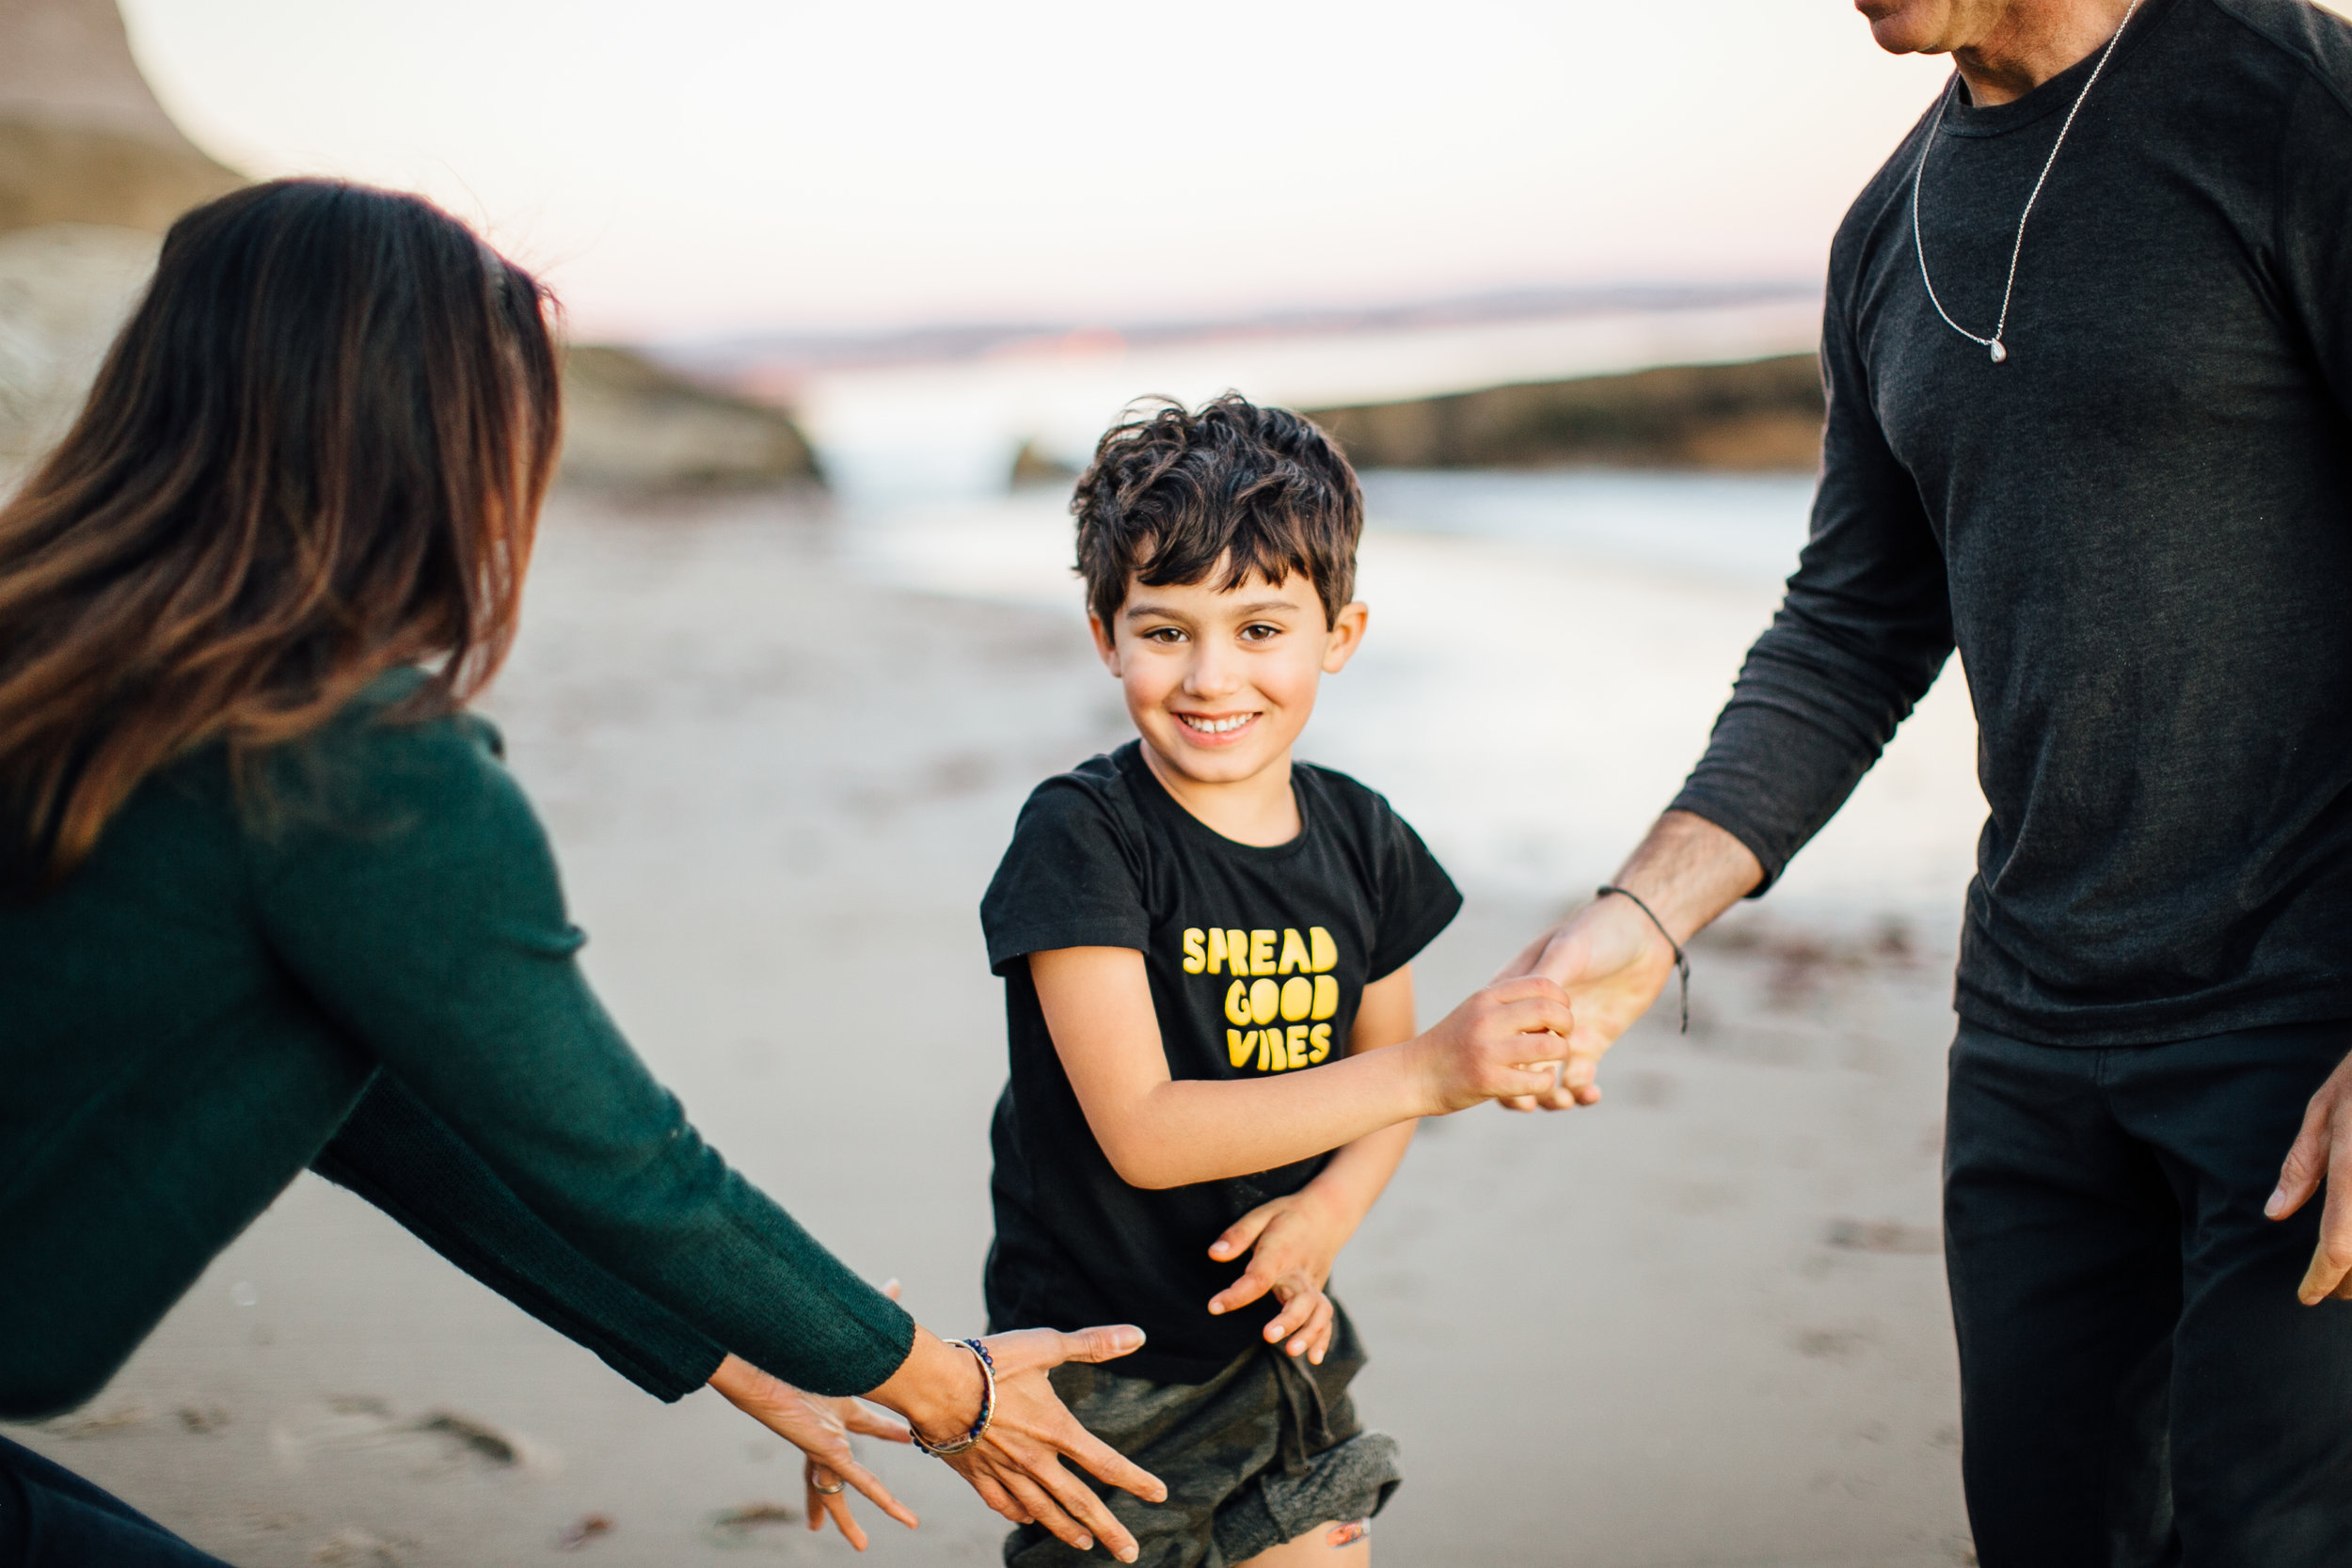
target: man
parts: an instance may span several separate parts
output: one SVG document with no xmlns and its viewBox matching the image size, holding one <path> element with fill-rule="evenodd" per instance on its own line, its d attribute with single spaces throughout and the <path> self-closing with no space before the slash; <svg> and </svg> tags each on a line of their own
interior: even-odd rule
<svg viewBox="0 0 2352 1568">
<path fill-rule="evenodd" d="M 1533 945 L 1518 965 L 1563 981 L 1578 1007 L 1578 1055 L 1549 1106 L 1592 1101 L 1597 1057 L 1661 992 L 1681 941 L 1771 879 L 1842 802 L 1958 643 L 1981 725 L 1980 777 L 1990 805 L 1961 946 L 1947 1136 L 1945 1234 L 1963 1370 L 1965 1489 L 1987 1568 L 2160 1563 L 2287 1568 L 2352 1562 L 2352 25 L 2296 0 L 1856 0 L 1884 49 L 1951 54 L 1958 76 L 1852 207 L 1833 245 L 1822 356 L 1830 409 L 1810 543 L 1687 785 L 1604 895 Z"/>
</svg>

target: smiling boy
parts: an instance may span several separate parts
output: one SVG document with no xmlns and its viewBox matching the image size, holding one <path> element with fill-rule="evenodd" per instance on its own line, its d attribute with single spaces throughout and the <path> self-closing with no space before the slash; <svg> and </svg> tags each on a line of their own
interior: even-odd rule
<svg viewBox="0 0 2352 1568">
<path fill-rule="evenodd" d="M 1516 980 L 1475 995 L 1428 1033 L 1416 1034 L 1410 960 L 1456 913 L 1461 897 L 1417 835 L 1380 797 L 1344 775 L 1292 760 L 1323 675 L 1341 672 L 1363 640 L 1368 610 L 1351 597 L 1362 498 L 1344 458 L 1309 420 L 1228 394 L 1194 414 L 1171 404 L 1134 416 L 1105 435 L 1073 502 L 1097 651 L 1121 686 L 1139 739 L 1045 783 L 1031 796 L 981 910 L 993 968 L 1007 982 L 1010 1080 L 993 1117 L 995 1236 L 985 1280 L 992 1323 L 1135 1322 L 1149 1342 L 1116 1371 L 1074 1367 L 1056 1386 L 1088 1426 L 1169 1483 L 1163 1508 L 1110 1506 L 1136 1535 L 1146 1567 L 1367 1563 L 1369 1521 L 1399 1481 L 1394 1440 L 1361 1429 L 1345 1390 L 1364 1357 L 1347 1316 L 1325 1290 L 1333 1260 L 1400 1164 L 1416 1119 L 1550 1084 L 1570 1023 L 1565 997 L 1546 981 Z M 1032 1525 L 1008 1538 L 1005 1560 L 1021 1568 L 1074 1560 L 1073 1551 Z"/>
</svg>

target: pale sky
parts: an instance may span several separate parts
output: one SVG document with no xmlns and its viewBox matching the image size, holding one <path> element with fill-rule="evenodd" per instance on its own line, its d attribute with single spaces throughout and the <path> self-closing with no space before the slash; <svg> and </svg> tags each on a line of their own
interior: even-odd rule
<svg viewBox="0 0 2352 1568">
<path fill-rule="evenodd" d="M 1945 62 L 1882 55 L 1846 0 L 1194 0 L 1180 8 L 1089 0 L 123 0 L 136 52 L 166 105 L 207 150 L 252 173 L 326 172 L 420 189 L 446 202 L 558 285 L 582 335 L 612 337 L 980 319 L 1126 320 L 1263 308 L 1381 302 L 1519 285 L 1815 277 L 1841 209 L 1934 94 Z"/>
</svg>

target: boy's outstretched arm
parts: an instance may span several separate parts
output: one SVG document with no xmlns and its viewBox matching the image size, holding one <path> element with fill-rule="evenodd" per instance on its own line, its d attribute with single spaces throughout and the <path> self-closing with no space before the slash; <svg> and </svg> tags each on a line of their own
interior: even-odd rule
<svg viewBox="0 0 2352 1568">
<path fill-rule="evenodd" d="M 1282 1308 L 1263 1331 L 1269 1344 L 1288 1338 L 1286 1352 L 1320 1364 L 1328 1350 L 1335 1324 L 1333 1308 L 1325 1291 L 1333 1263 L 1397 1170 L 1418 1124 L 1409 1120 L 1362 1135 L 1342 1148 L 1313 1180 L 1297 1192 L 1271 1200 L 1237 1220 L 1210 1248 L 1211 1258 L 1225 1260 L 1250 1254 L 1245 1274 L 1207 1304 L 1212 1315 L 1236 1310 L 1273 1291 Z M 1404 1042 L 1415 1035 L 1412 982 L 1409 964 L 1364 990 L 1346 1051 L 1352 1056 Z"/>
<path fill-rule="evenodd" d="M 1248 1081 L 1172 1080 L 1140 952 L 1131 948 L 1078 947 L 1030 954 L 1027 959 L 1049 1032 L 1093 1134 L 1122 1180 L 1152 1190 L 1252 1174 L 1326 1152 L 1395 1123 L 1460 1110 L 1487 1100 L 1549 1091 L 1574 1022 L 1563 990 L 1549 979 L 1530 975 L 1501 982 L 1469 998 L 1433 1028 L 1398 1045 L 1304 1071 Z"/>
</svg>

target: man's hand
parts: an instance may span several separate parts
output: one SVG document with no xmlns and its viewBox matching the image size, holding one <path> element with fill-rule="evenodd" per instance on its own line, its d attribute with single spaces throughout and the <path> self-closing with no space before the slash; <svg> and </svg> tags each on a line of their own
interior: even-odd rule
<svg viewBox="0 0 2352 1568">
<path fill-rule="evenodd" d="M 1672 948 L 1664 934 L 1629 898 L 1612 894 L 1584 908 L 1535 941 L 1502 972 L 1502 976 L 1541 975 L 1560 985 L 1575 1011 L 1575 1023 L 1557 1087 L 1502 1101 L 1512 1110 L 1561 1109 L 1599 1101 L 1597 1075 L 1600 1056 L 1656 1000 L 1674 969 Z M 1612 884 L 1636 893 L 1682 943 L 1762 881 L 1763 865 L 1742 842 L 1719 826 L 1686 811 L 1664 813 Z"/>
<path fill-rule="evenodd" d="M 2310 1101 L 2301 1128 L 2284 1161 L 2279 1185 L 2265 1208 L 2267 1217 L 2282 1221 L 2298 1211 L 2325 1180 L 2327 1191 L 2317 1246 L 2297 1295 L 2307 1307 L 2329 1298 L 2352 1299 L 2352 1056 L 2347 1056 Z"/>
<path fill-rule="evenodd" d="M 1672 951 L 1651 922 L 1628 899 L 1612 895 L 1586 907 L 1535 941 L 1503 970 L 1505 975 L 1536 974 L 1554 981 L 1568 998 L 1575 1017 L 1558 1085 L 1545 1093 L 1506 1099 L 1502 1102 L 1513 1110 L 1560 1109 L 1595 1103 L 1602 1097 L 1596 1081 L 1599 1060 L 1617 1037 L 1653 1004 L 1674 972 Z"/>
<path fill-rule="evenodd" d="M 1211 1258 L 1224 1262 L 1250 1250 L 1250 1260 L 1243 1275 L 1209 1302 L 1207 1310 L 1217 1316 L 1255 1302 L 1271 1291 L 1283 1307 L 1263 1333 L 1269 1344 L 1290 1338 L 1285 1352 L 1319 1365 L 1328 1351 L 1335 1324 L 1334 1309 L 1324 1290 L 1337 1256 L 1355 1227 L 1311 1184 L 1298 1192 L 1262 1204 L 1230 1227 L 1209 1249 Z"/>
</svg>

